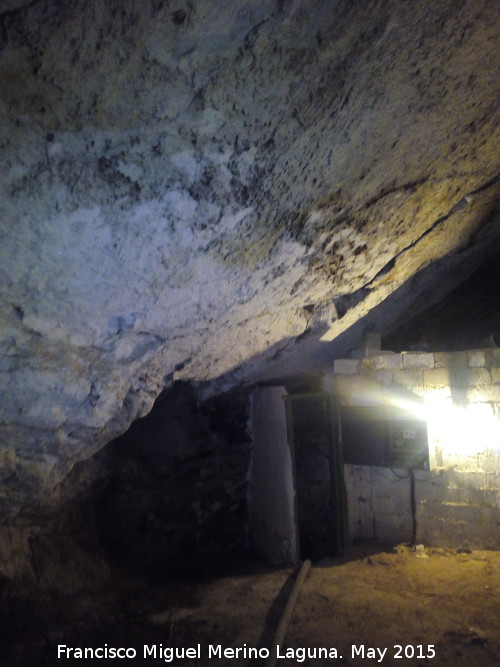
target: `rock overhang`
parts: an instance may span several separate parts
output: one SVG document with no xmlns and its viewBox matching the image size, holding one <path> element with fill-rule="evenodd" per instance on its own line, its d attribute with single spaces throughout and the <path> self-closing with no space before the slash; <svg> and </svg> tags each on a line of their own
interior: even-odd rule
<svg viewBox="0 0 500 667">
<path fill-rule="evenodd" d="M 195 382 L 206 395 L 240 384 L 303 370 L 353 346 L 364 326 L 394 322 L 412 299 L 423 301 L 427 292 L 444 293 L 458 281 L 495 251 L 498 148 L 497 3 L 427 3 L 404 9 L 398 1 L 369 6 L 343 2 L 299 2 L 180 3 L 44 2 L 9 4 L 2 14 L 2 50 L 0 58 L 3 172 L 2 181 L 2 271 L 3 462 L 6 514 L 17 507 L 24 496 L 36 498 L 43 488 L 52 489 L 75 461 L 90 455 L 149 409 L 162 388 L 177 379 Z"/>
</svg>

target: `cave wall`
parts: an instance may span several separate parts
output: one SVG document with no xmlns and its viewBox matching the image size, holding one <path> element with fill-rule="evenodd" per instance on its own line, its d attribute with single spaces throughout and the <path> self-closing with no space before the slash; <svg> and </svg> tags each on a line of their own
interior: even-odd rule
<svg viewBox="0 0 500 667">
<path fill-rule="evenodd" d="M 181 569 L 187 569 L 206 555 L 245 547 L 247 539 L 247 511 L 246 502 L 250 453 L 250 438 L 246 431 L 248 416 L 248 396 L 237 392 L 199 405 L 190 387 L 182 383 L 177 383 L 157 401 L 149 416 L 134 423 L 126 433 L 112 442 L 96 455 L 93 465 L 101 469 L 88 491 L 88 499 L 94 509 L 97 538 L 111 565 L 140 572 L 158 572 L 166 577 Z"/>
<path fill-rule="evenodd" d="M 415 488 L 417 540 L 425 545 L 457 548 L 465 545 L 480 549 L 500 549 L 500 358 L 500 349 L 490 348 L 465 351 L 425 353 L 420 352 L 386 353 L 376 352 L 367 358 L 336 360 L 333 373 L 325 376 L 325 388 L 338 392 L 345 405 L 383 405 L 398 402 L 404 406 L 413 405 L 419 418 L 428 419 L 430 471 L 415 470 Z M 407 471 L 367 466 L 345 465 L 345 477 L 348 496 L 350 539 L 373 539 L 388 543 L 412 540 L 412 524 L 410 480 Z"/>
<path fill-rule="evenodd" d="M 78 462 L 90 457 L 150 409 L 160 392 L 175 380 L 196 381 L 207 396 L 263 377 L 274 378 L 328 350 L 325 340 L 334 342 L 423 268 L 448 255 L 466 251 L 490 223 L 498 184 L 498 3 L 487 0 L 427 0 L 418 3 L 285 0 L 196 1 L 11 0 L 0 7 L 0 276 L 2 284 L 0 311 L 1 395 L 0 518 L 12 517 L 23 508 L 58 502 L 58 484 Z"/>
<path fill-rule="evenodd" d="M 247 546 L 247 500 L 251 442 L 247 429 L 249 414 L 249 400 L 246 392 L 235 391 L 200 404 L 188 384 L 176 383 L 160 396 L 151 412 L 144 418 L 136 421 L 126 433 L 111 442 L 87 460 L 76 465 L 58 488 L 58 501 L 55 507 L 22 512 L 0 532 L 0 581 L 7 585 L 7 594 L 24 589 L 68 591 L 97 588 L 115 570 L 149 576 L 168 577 L 186 572 L 209 557 Z"/>
</svg>

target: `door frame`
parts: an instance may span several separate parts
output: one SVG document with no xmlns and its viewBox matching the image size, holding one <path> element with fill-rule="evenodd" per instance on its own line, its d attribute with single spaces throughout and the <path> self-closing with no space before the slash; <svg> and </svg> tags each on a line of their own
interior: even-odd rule
<svg viewBox="0 0 500 667">
<path fill-rule="evenodd" d="M 338 396 L 329 392 L 312 392 L 308 393 L 287 394 L 285 398 L 287 430 L 287 439 L 291 454 L 294 491 L 294 506 L 296 545 L 297 553 L 300 553 L 299 505 L 297 478 L 295 436 L 293 429 L 293 403 L 308 399 L 326 400 L 328 425 L 331 438 L 329 444 L 329 467 L 331 499 L 335 506 L 333 519 L 335 532 L 336 557 L 343 555 L 348 539 L 348 513 L 342 451 L 340 412 L 340 400 Z"/>
</svg>

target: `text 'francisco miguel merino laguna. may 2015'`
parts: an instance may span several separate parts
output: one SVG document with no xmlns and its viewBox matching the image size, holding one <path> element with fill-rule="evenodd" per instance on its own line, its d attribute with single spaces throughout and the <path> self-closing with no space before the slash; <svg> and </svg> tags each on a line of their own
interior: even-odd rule
<svg viewBox="0 0 500 667">
<path fill-rule="evenodd" d="M 199 644 L 189 647 L 174 647 L 161 644 L 143 645 L 140 650 L 133 647 L 111 647 L 106 644 L 102 647 L 94 648 L 71 647 L 60 643 L 57 648 L 57 657 L 62 660 L 67 659 L 93 659 L 97 660 L 122 659 L 157 659 L 167 663 L 179 660 L 217 660 L 224 659 L 245 660 L 258 658 L 265 659 L 270 656 L 271 651 L 266 648 L 249 647 L 245 644 L 240 647 L 226 647 L 210 644 L 206 646 Z M 433 659 L 436 654 L 433 645 L 394 645 L 390 648 L 369 647 L 361 644 L 351 646 L 350 650 L 351 658 L 359 658 L 378 663 L 382 663 L 385 657 L 402 658 Z M 305 647 L 287 648 L 277 645 L 275 649 L 277 658 L 286 658 L 301 663 L 308 659 L 343 659 L 339 650 L 333 647 Z"/>
</svg>

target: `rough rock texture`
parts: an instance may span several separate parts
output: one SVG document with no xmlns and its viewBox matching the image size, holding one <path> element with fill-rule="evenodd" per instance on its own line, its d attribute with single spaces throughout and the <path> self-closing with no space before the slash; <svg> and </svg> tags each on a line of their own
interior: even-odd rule
<svg viewBox="0 0 500 667">
<path fill-rule="evenodd" d="M 75 462 L 91 455 L 149 409 L 162 388 L 176 379 L 196 381 L 207 396 L 227 387 L 297 371 L 355 343 L 356 336 L 373 315 L 378 326 L 393 322 L 409 298 L 422 305 L 450 288 L 493 251 L 499 225 L 493 209 L 498 180 L 498 3 L 490 0 L 352 2 L 348 0 L 197 1 L 43 0 L 26 2 L 0 2 L 1 294 L 1 404 L 0 515 L 5 517 L 52 490 Z M 377 320 L 377 307 L 383 300 L 393 305 Z M 441 257 L 436 273 L 423 270 Z"/>
</svg>

